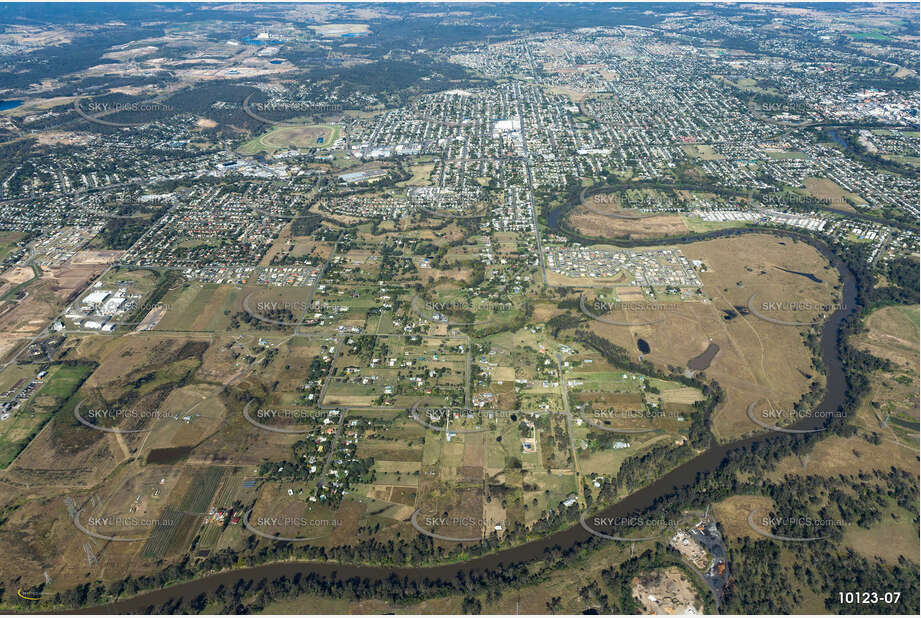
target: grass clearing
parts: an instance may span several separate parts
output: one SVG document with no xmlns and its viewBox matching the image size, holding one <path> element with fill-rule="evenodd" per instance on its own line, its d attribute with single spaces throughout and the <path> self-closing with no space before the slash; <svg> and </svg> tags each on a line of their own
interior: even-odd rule
<svg viewBox="0 0 921 618">
<path fill-rule="evenodd" d="M 266 133 L 247 142 L 236 150 L 245 155 L 253 155 L 262 152 L 273 154 L 278 151 L 291 149 L 306 148 L 326 149 L 336 142 L 341 134 L 342 128 L 337 125 L 319 124 L 315 125 L 295 126 L 277 126 Z"/>
</svg>

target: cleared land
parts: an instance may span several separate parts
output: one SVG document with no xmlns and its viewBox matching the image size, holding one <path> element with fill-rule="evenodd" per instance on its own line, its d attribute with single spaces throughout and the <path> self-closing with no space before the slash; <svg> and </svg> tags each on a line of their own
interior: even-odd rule
<svg viewBox="0 0 921 618">
<path fill-rule="evenodd" d="M 603 207 L 592 206 L 598 212 L 593 212 L 579 205 L 568 218 L 569 224 L 577 231 L 588 236 L 636 238 L 641 239 L 683 234 L 688 232 L 688 228 L 682 216 L 676 215 L 661 215 L 645 216 L 641 218 L 631 219 L 608 216 L 599 213 L 607 212 L 605 208 L 615 212 L 607 205 Z"/>
<path fill-rule="evenodd" d="M 591 328 L 614 343 L 638 354 L 637 339 L 644 339 L 651 349 L 643 358 L 663 367 L 671 366 L 684 367 L 713 343 L 720 348 L 704 373 L 719 383 L 726 393 L 726 400 L 714 414 L 713 426 L 717 437 L 728 438 L 759 429 L 746 415 L 747 406 L 753 401 L 766 399 L 779 408 L 789 408 L 807 391 L 812 380 L 823 384 L 823 376 L 813 368 L 810 352 L 803 343 L 801 332 L 808 327 L 784 326 L 760 319 L 748 312 L 748 300 L 756 293 L 756 302 L 801 302 L 816 306 L 826 306 L 836 302 L 837 273 L 814 248 L 787 238 L 751 234 L 741 238 L 723 239 L 680 245 L 686 257 L 702 261 L 706 267 L 698 273 L 703 285 L 703 297 L 678 303 L 676 311 L 661 311 L 661 320 L 653 325 L 617 326 L 591 321 Z M 821 321 L 823 311 L 779 311 L 770 315 L 787 321 Z M 786 271 L 781 268 L 800 273 L 812 273 L 822 283 Z M 612 320 L 636 321 L 625 314 Z"/>
<path fill-rule="evenodd" d="M 241 146 L 238 151 L 242 154 L 256 154 L 260 152 L 272 153 L 293 148 L 327 148 L 338 139 L 341 132 L 341 127 L 333 125 L 311 125 L 307 126 L 279 126 Z"/>
</svg>

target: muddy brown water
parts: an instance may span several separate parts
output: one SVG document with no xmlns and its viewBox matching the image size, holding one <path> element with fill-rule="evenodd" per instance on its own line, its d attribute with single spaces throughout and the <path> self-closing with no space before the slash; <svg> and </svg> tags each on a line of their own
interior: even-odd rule
<svg viewBox="0 0 921 618">
<path fill-rule="evenodd" d="M 710 343 L 706 349 L 699 355 L 689 360 L 687 364 L 689 368 L 697 371 L 701 371 L 707 369 L 714 358 L 719 351 L 719 346 L 714 343 Z"/>
<path fill-rule="evenodd" d="M 148 454 L 146 460 L 146 464 L 157 464 L 161 465 L 168 464 L 175 464 L 180 462 L 186 458 L 191 452 L 193 447 L 189 446 L 181 446 L 179 447 L 172 447 L 152 449 Z"/>
<path fill-rule="evenodd" d="M 501 569 L 513 564 L 533 562 L 543 558 L 545 550 L 556 547 L 565 549 L 587 541 L 591 535 L 577 523 L 571 527 L 543 538 L 467 561 L 432 567 L 389 567 L 306 562 L 280 562 L 213 574 L 191 581 L 143 593 L 102 606 L 80 609 L 75 613 L 144 613 L 149 609 L 181 598 L 190 600 L 201 594 L 212 595 L 221 585 L 228 589 L 241 580 L 271 580 L 285 576 L 289 581 L 299 574 L 315 574 L 343 580 L 354 578 L 385 581 L 395 575 L 399 578 L 417 582 L 455 579 L 459 572 L 474 575 L 488 569 Z M 708 450 L 662 476 L 656 481 L 603 510 L 599 515 L 606 517 L 625 517 L 652 507 L 658 499 L 695 482 L 698 475 L 716 470 L 731 450 L 752 445 L 760 437 L 754 437 L 723 444 L 715 444 Z M 856 282 L 850 270 L 825 247 L 811 243 L 839 270 L 843 290 L 842 307 L 833 313 L 822 327 L 821 350 L 827 377 L 826 395 L 816 409 L 837 411 L 844 402 L 847 387 L 837 345 L 838 334 L 842 321 L 856 310 Z M 816 429 L 827 420 L 820 417 L 809 417 L 790 427 L 798 429 Z"/>
</svg>

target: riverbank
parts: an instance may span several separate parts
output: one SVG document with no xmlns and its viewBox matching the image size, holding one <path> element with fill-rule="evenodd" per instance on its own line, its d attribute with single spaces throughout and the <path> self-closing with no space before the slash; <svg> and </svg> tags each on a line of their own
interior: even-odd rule
<svg viewBox="0 0 921 618">
<path fill-rule="evenodd" d="M 560 552 L 581 548 L 596 539 L 576 523 L 569 528 L 534 541 L 462 562 L 424 568 L 350 565 L 300 561 L 278 562 L 225 571 L 118 600 L 109 604 L 77 610 L 77 613 L 125 613 L 144 612 L 151 606 L 158 607 L 178 600 L 213 594 L 221 587 L 230 588 L 240 581 L 254 581 L 313 577 L 338 582 L 353 580 L 384 583 L 395 580 L 437 589 L 440 583 L 455 582 L 459 576 L 469 580 L 479 579 L 489 572 L 510 572 L 514 566 L 543 560 L 549 551 Z M 838 335 L 843 321 L 857 310 L 856 280 L 849 268 L 823 243 L 807 236 L 771 228 L 715 231 L 683 242 L 693 242 L 732 234 L 763 233 L 793 237 L 810 244 L 823 254 L 839 272 L 842 288 L 841 308 L 834 312 L 824 324 L 821 333 L 821 352 L 827 378 L 825 395 L 819 406 L 825 410 L 836 410 L 842 407 L 847 395 L 847 385 L 838 346 Z M 749 448 L 764 439 L 764 434 L 723 444 L 718 444 L 667 473 L 656 481 L 603 510 L 599 515 L 606 517 L 625 517 L 652 509 L 665 498 L 693 485 L 699 477 L 718 470 L 731 452 Z M 790 427 L 794 429 L 817 429 L 828 419 L 807 418 Z M 795 441 L 795 436 L 774 434 L 773 439 Z M 680 244 L 669 238 L 668 244 Z"/>
</svg>

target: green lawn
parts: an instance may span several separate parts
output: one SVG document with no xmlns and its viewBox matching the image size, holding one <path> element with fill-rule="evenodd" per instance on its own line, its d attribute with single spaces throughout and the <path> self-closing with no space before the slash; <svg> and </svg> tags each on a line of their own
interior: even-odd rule
<svg viewBox="0 0 921 618">
<path fill-rule="evenodd" d="M 71 396 L 94 370 L 94 366 L 82 365 L 59 366 L 30 400 L 19 408 L 10 418 L 0 423 L 0 468 L 6 468 L 27 445 L 60 408 L 63 403 Z M 54 401 L 45 406 L 36 406 L 34 402 L 39 397 L 51 397 Z"/>
<path fill-rule="evenodd" d="M 698 217 L 688 216 L 681 216 L 690 231 L 697 233 L 702 233 L 714 230 L 743 227 L 750 225 L 750 223 L 745 221 L 727 221 L 723 222 L 715 221 L 705 221 Z"/>
</svg>

